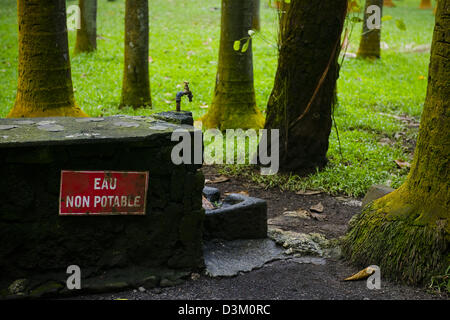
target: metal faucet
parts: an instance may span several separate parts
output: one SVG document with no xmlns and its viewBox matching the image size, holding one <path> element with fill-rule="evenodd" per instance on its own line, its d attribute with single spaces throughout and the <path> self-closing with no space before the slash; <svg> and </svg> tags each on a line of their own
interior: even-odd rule
<svg viewBox="0 0 450 320">
<path fill-rule="evenodd" d="M 189 102 L 192 102 L 193 96 L 192 92 L 190 90 L 189 86 L 189 82 L 185 81 L 184 84 L 185 84 L 184 89 L 184 91 L 181 91 L 177 93 L 176 98 L 176 111 L 179 112 L 181 111 L 181 98 L 185 95 L 187 95 L 189 99 Z"/>
</svg>

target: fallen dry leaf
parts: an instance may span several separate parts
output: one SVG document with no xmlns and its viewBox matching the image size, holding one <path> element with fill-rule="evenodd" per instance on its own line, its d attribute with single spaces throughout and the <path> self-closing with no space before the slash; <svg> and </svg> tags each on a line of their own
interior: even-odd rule
<svg viewBox="0 0 450 320">
<path fill-rule="evenodd" d="M 320 194 L 322 193 L 322 191 L 312 190 L 308 190 L 302 191 L 304 190 L 300 190 L 296 192 L 296 194 L 301 195 L 308 196 Z"/>
<path fill-rule="evenodd" d="M 324 211 L 324 207 L 320 201 L 319 203 L 310 207 L 310 210 L 314 212 L 321 213 Z"/>
<path fill-rule="evenodd" d="M 291 217 L 305 219 L 311 219 L 310 214 L 307 210 L 301 209 L 299 209 L 295 211 L 287 211 L 282 214 L 287 217 Z"/>
<path fill-rule="evenodd" d="M 221 183 L 231 180 L 228 177 L 224 176 L 221 176 L 217 177 L 211 180 L 207 179 L 205 179 L 205 183 L 215 184 L 216 183 Z"/>
<path fill-rule="evenodd" d="M 202 194 L 202 207 L 205 209 L 213 209 L 215 208 L 213 204 L 204 196 Z"/>
<path fill-rule="evenodd" d="M 240 194 L 248 197 L 249 196 L 249 192 L 247 191 L 242 191 L 238 192 L 227 192 L 223 194 L 226 195 L 226 196 L 232 194 Z"/>
<path fill-rule="evenodd" d="M 393 161 L 396 163 L 399 168 L 403 168 L 407 167 L 410 168 L 411 166 L 411 164 L 405 161 L 403 161 L 398 159 Z"/>
<path fill-rule="evenodd" d="M 351 276 L 343 280 L 346 281 L 352 281 L 365 279 L 367 278 L 375 272 L 375 269 L 370 267 L 368 267 Z"/>
</svg>

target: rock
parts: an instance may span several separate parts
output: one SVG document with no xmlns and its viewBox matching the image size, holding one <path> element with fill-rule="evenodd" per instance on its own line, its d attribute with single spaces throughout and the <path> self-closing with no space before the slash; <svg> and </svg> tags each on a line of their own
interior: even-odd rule
<svg viewBox="0 0 450 320">
<path fill-rule="evenodd" d="M 348 201 L 347 201 L 343 203 L 344 205 L 354 207 L 361 207 L 362 203 L 362 202 L 358 200 L 353 199 Z"/>
<path fill-rule="evenodd" d="M 227 240 L 244 239 L 258 239 L 267 237 L 267 202 L 264 200 L 245 196 L 241 194 L 230 194 L 224 199 L 222 207 L 210 210 L 206 210 L 206 215 L 204 223 L 204 237 L 207 239 L 223 239 Z"/>
<path fill-rule="evenodd" d="M 324 211 L 324 207 L 320 201 L 319 203 L 310 207 L 310 210 L 313 212 L 322 213 Z"/>
<path fill-rule="evenodd" d="M 281 245 L 286 249 L 285 253 L 289 255 L 292 254 L 296 254 L 318 256 L 322 256 L 323 252 L 318 242 L 322 241 L 322 239 L 319 240 L 317 235 L 312 236 L 308 234 L 294 232 L 290 231 L 286 231 L 276 228 L 270 228 L 268 234 L 270 238 L 274 240 L 277 244 Z"/>
<path fill-rule="evenodd" d="M 142 293 L 146 291 L 147 290 L 143 287 L 139 287 L 138 289 L 140 293 L 141 292 Z"/>
<path fill-rule="evenodd" d="M 203 190 L 203 194 L 211 203 L 218 202 L 220 199 L 220 193 L 219 189 L 205 186 Z"/>
<path fill-rule="evenodd" d="M 256 268 L 260 268 L 267 262 L 283 258 L 283 249 L 276 246 L 275 242 L 269 239 L 253 239 L 251 240 L 244 240 L 222 241 L 223 240 L 207 241 L 204 244 L 204 257 L 206 268 L 206 274 L 212 277 L 227 276 L 233 276 L 237 275 L 241 272 L 248 272 Z"/>
<path fill-rule="evenodd" d="M 380 198 L 390 193 L 396 189 L 387 186 L 381 185 L 372 185 L 369 189 L 364 198 L 362 201 L 362 208 L 363 208 L 371 202 Z"/>
<path fill-rule="evenodd" d="M 9 293 L 13 295 L 24 294 L 29 282 L 27 279 L 17 279 L 19 280 L 15 280 L 8 288 Z"/>
</svg>

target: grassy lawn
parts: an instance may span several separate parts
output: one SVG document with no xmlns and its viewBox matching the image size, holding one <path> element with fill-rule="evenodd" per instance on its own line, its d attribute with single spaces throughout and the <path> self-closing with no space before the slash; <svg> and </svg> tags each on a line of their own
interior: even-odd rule
<svg viewBox="0 0 450 320">
<path fill-rule="evenodd" d="M 308 188 L 319 189 L 335 194 L 361 196 L 371 184 L 378 183 L 399 187 L 408 172 L 407 168 L 399 169 L 393 160 L 399 159 L 410 162 L 412 158 L 408 141 L 414 141 L 418 131 L 416 127 L 410 128 L 393 115 L 402 116 L 410 121 L 419 121 L 426 93 L 429 51 L 413 52 L 415 47 L 430 45 L 434 23 L 434 17 L 431 10 L 419 10 L 419 0 L 398 0 L 396 8 L 385 8 L 383 14 L 393 16 L 392 20 L 383 23 L 382 32 L 383 49 L 381 61 L 364 61 L 349 58 L 345 59 L 338 84 L 339 103 L 335 115 L 342 153 L 342 157 L 335 129 L 330 137 L 329 164 L 325 170 L 306 177 L 280 175 L 269 177 L 259 176 L 246 166 L 226 166 L 223 172 L 247 175 L 252 179 L 265 185 L 295 190 Z M 141 115 L 175 109 L 175 94 L 184 80 L 190 81 L 195 101 L 190 104 L 183 100 L 182 108 L 192 110 L 195 118 L 202 116 L 210 103 L 214 88 L 220 33 L 220 0 L 150 0 L 150 67 L 153 110 L 117 109 L 120 99 L 123 64 L 124 10 L 124 0 L 109 1 L 98 0 L 98 50 L 94 53 L 71 57 L 73 81 L 77 103 L 91 116 L 104 116 L 122 113 Z M 17 81 L 17 24 L 16 1 L 0 0 L 1 7 L 0 16 L 0 117 L 5 117 L 14 103 Z M 277 64 L 276 35 L 276 12 L 264 3 L 262 13 L 262 31 L 253 41 L 256 97 L 259 108 L 264 112 L 272 87 Z M 362 24 L 354 24 L 348 52 L 356 53 Z M 406 31 L 399 30 L 395 24 L 395 19 L 402 19 L 406 25 Z M 75 31 L 70 31 L 69 36 L 70 49 L 72 53 L 75 42 Z M 68 5 L 76 4 L 76 1 L 68 1 Z M 383 139 L 389 143 L 379 143 Z"/>
</svg>

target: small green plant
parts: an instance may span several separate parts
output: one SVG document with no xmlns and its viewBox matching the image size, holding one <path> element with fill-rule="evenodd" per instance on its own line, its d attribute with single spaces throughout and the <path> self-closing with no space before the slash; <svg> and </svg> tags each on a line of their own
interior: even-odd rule
<svg viewBox="0 0 450 320">
<path fill-rule="evenodd" d="M 450 293 L 450 264 L 444 273 L 446 274 L 432 277 L 430 282 L 429 289 L 436 291 L 439 293 L 443 292 Z"/>
</svg>

